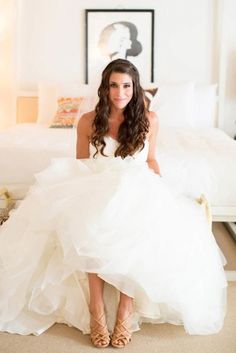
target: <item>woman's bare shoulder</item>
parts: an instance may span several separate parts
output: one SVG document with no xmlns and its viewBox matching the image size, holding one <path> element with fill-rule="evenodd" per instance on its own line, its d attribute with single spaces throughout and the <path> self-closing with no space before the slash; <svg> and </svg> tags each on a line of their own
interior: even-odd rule
<svg viewBox="0 0 236 353">
<path fill-rule="evenodd" d="M 148 119 L 150 123 L 150 124 L 154 124 L 158 123 L 158 119 L 157 114 L 153 111 L 149 111 L 147 114 Z"/>
<path fill-rule="evenodd" d="M 77 132 L 81 134 L 91 135 L 93 122 L 95 117 L 95 111 L 89 111 L 91 112 L 84 113 L 79 119 L 77 126 Z"/>
<path fill-rule="evenodd" d="M 150 124 L 149 129 L 149 135 L 150 135 L 155 131 L 159 129 L 159 122 L 158 117 L 156 113 L 152 111 L 150 111 L 147 113 L 147 117 L 148 119 Z"/>
<path fill-rule="evenodd" d="M 79 124 L 87 125 L 91 125 L 93 122 L 96 114 L 95 111 L 89 111 L 91 112 L 84 113 L 80 118 L 78 124 L 81 123 Z"/>
</svg>

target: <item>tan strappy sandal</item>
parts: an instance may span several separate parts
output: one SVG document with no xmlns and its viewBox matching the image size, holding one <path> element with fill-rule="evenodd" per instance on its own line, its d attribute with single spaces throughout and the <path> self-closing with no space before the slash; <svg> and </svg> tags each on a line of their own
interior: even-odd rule
<svg viewBox="0 0 236 353">
<path fill-rule="evenodd" d="M 132 313 L 126 319 L 122 320 L 121 320 L 118 318 L 116 323 L 114 331 L 112 335 L 111 341 L 111 345 L 116 348 L 124 348 L 131 340 L 132 332 L 131 334 L 130 327 L 130 321 Z"/>
<path fill-rule="evenodd" d="M 110 337 L 109 332 L 107 326 L 105 322 L 105 313 L 102 313 L 98 318 L 94 317 L 90 312 L 91 319 L 90 328 L 91 332 L 90 335 L 91 341 L 94 346 L 98 348 L 103 348 L 107 347 L 110 343 Z"/>
</svg>

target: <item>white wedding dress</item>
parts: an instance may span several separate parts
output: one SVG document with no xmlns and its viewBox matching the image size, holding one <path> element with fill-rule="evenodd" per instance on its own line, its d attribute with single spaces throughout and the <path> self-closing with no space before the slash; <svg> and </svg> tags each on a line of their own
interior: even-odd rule
<svg viewBox="0 0 236 353">
<path fill-rule="evenodd" d="M 20 334 L 40 334 L 58 321 L 76 327 L 85 333 L 89 333 L 89 313 L 88 306 L 89 296 L 87 272 L 98 273 L 106 282 L 105 299 L 109 325 L 114 321 L 119 290 L 134 298 L 135 310 L 133 317 L 133 330 L 138 329 L 140 322 L 183 324 L 186 331 L 191 334 L 209 334 L 218 332 L 222 327 L 225 315 L 227 283 L 223 267 L 224 259 L 215 241 L 202 208 L 196 201 L 175 194 L 169 189 L 164 180 L 148 168 L 146 161 L 148 146 L 147 141 L 144 149 L 133 157 L 121 158 L 114 158 L 114 152 L 117 147 L 117 142 L 107 136 L 105 152 L 108 156 L 82 160 L 70 159 L 55 159 L 47 169 L 36 175 L 36 182 L 18 209 L 14 211 L 9 219 L 0 229 L 0 330 Z M 91 155 L 95 152 L 94 147 L 90 145 Z"/>
</svg>

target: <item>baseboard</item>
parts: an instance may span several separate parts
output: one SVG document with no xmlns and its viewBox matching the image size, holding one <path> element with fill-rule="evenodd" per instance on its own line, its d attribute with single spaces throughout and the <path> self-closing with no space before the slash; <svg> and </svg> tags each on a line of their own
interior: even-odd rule
<svg viewBox="0 0 236 353">
<path fill-rule="evenodd" d="M 234 222 L 226 222 L 224 223 L 227 229 L 235 240 L 236 240 L 236 223 Z"/>
</svg>

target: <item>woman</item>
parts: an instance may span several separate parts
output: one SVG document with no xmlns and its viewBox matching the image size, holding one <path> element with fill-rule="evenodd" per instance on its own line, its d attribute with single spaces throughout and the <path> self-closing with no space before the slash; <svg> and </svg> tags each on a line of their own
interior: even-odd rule
<svg viewBox="0 0 236 353">
<path fill-rule="evenodd" d="M 90 158 L 90 142 L 96 149 L 95 155 L 100 151 L 105 156 L 104 151 L 106 147 L 106 138 L 110 138 L 120 143 L 114 155 L 124 158 L 128 156 L 133 155 L 143 148 L 147 139 L 149 146 L 147 158 L 147 164 L 155 173 L 160 174 L 159 166 L 155 158 L 155 147 L 158 124 L 155 114 L 145 111 L 143 91 L 139 83 L 139 79 L 137 70 L 132 64 L 125 60 L 118 59 L 109 64 L 103 73 L 102 82 L 98 91 L 100 99 L 95 111 L 90 112 L 82 116 L 78 125 L 77 154 L 78 159 Z M 103 280 L 95 274 L 88 274 L 90 290 L 90 310 L 92 318 L 91 323 L 91 328 L 96 327 L 96 333 L 104 330 L 104 336 L 101 345 L 107 345 L 109 341 L 109 334 L 105 322 L 103 298 Z M 112 345 L 122 346 L 127 343 L 131 336 L 127 326 L 127 322 L 130 315 L 133 311 L 132 306 L 132 298 L 121 292 L 118 314 L 116 330 L 113 336 Z M 121 338 L 119 340 L 119 334 L 122 330 Z M 92 334 L 92 339 L 97 336 Z M 96 339 L 93 343 L 97 344 Z"/>
<path fill-rule="evenodd" d="M 56 322 L 64 322 L 74 326 L 86 333 L 90 330 L 92 343 L 97 347 L 107 347 L 110 343 L 117 348 L 126 346 L 131 338 L 131 332 L 138 329 L 138 323 L 144 322 L 183 324 L 189 334 L 209 334 L 218 332 L 222 328 L 225 312 L 225 292 L 227 284 L 222 264 L 221 254 L 207 223 L 203 210 L 194 200 L 176 196 L 171 193 L 160 176 L 160 170 L 154 155 L 158 129 L 156 114 L 146 111 L 137 69 L 128 60 L 118 59 L 109 64 L 103 72 L 101 84 L 98 91 L 99 101 L 94 111 L 83 115 L 78 124 L 77 159 L 59 159 L 54 161 L 51 166 L 36 176 L 36 183 L 23 203 L 2 228 L 0 239 L 1 280 L 0 285 L 0 330 L 25 334 L 39 334 Z M 111 337 L 106 320 L 111 314 L 112 301 L 119 290 L 120 294 L 115 324 Z M 115 290 L 104 303 L 103 296 L 104 283 Z"/>
</svg>

